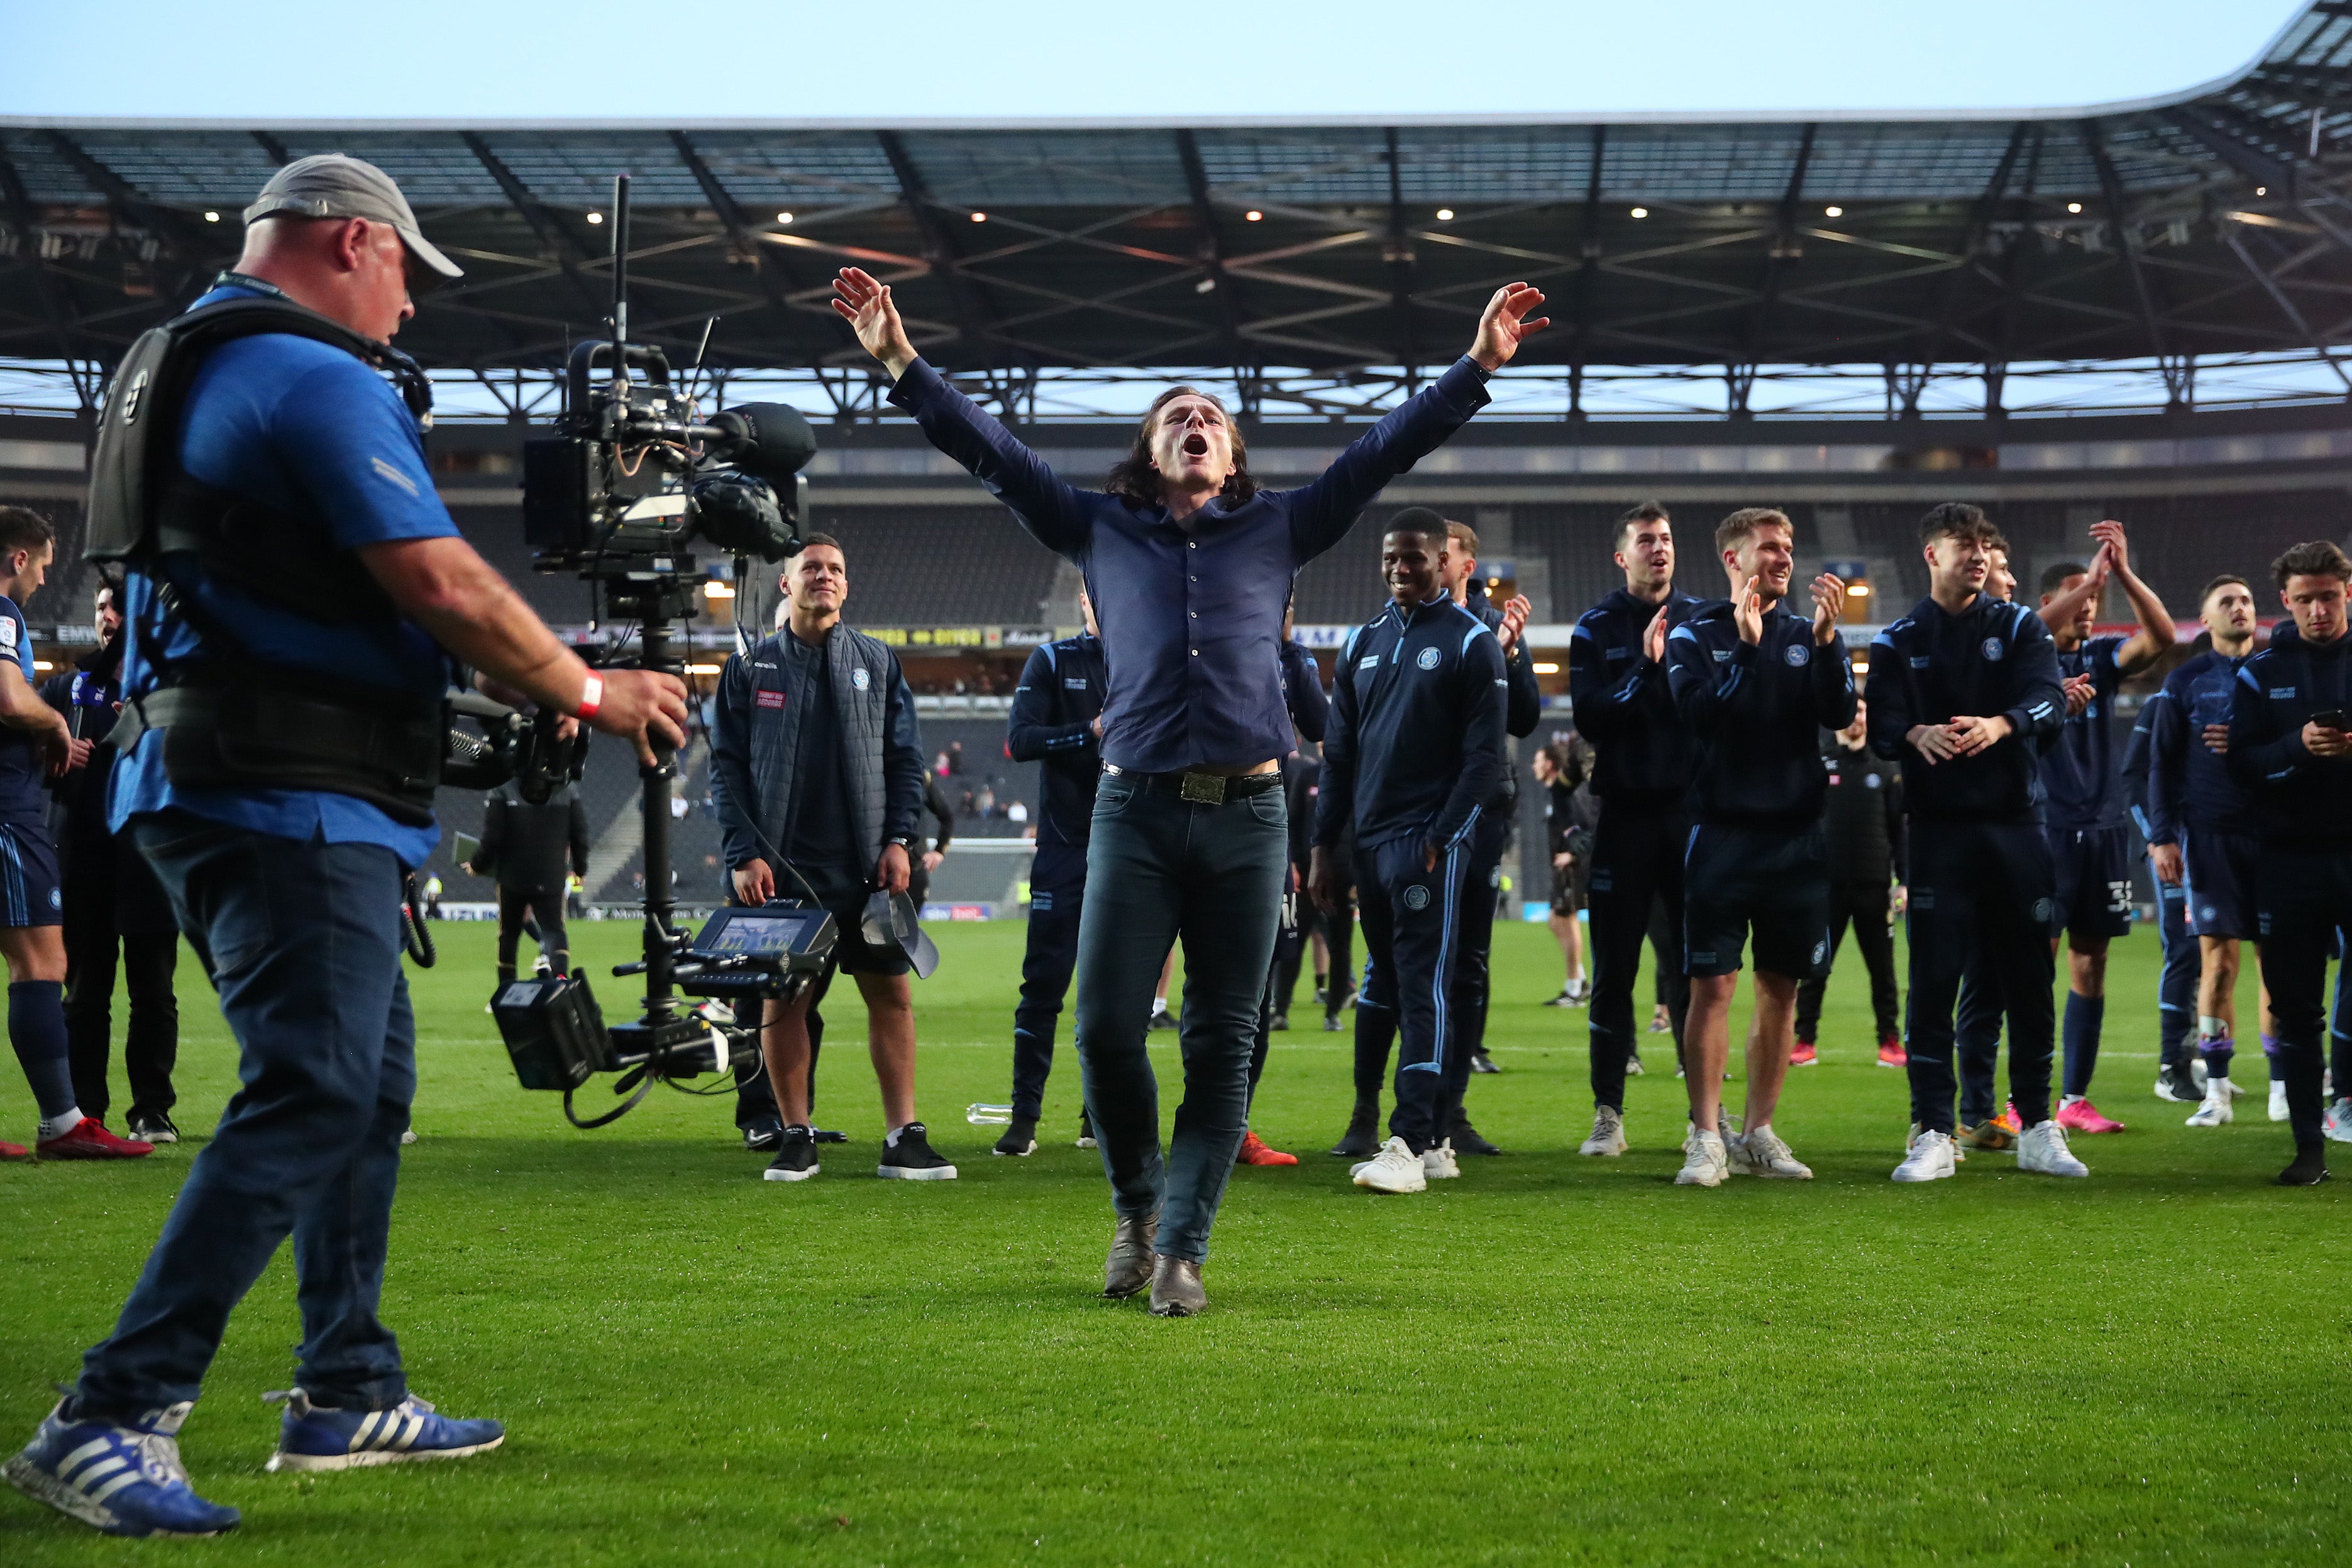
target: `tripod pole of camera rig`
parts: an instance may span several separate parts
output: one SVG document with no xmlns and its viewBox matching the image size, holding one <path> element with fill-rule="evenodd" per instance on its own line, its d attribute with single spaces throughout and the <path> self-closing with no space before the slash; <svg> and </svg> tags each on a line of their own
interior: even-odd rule
<svg viewBox="0 0 2352 1568">
<path fill-rule="evenodd" d="M 655 739 L 655 764 L 641 767 L 645 892 L 644 951 L 647 981 L 645 1015 L 648 1023 L 657 1026 L 672 1016 L 675 952 L 671 938 L 674 914 L 671 849 L 673 782 L 677 771 L 677 754 Z M 647 617 L 642 628 L 644 668 L 677 673 L 675 625 L 667 616 Z"/>
</svg>

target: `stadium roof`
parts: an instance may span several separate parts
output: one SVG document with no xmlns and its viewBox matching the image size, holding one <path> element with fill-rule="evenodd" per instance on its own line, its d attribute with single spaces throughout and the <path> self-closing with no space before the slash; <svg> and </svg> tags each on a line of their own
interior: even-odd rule
<svg viewBox="0 0 2352 1568">
<path fill-rule="evenodd" d="M 2149 359 L 2185 403 L 2196 356 L 2330 351 L 2352 322 L 2352 1 L 2315 0 L 2243 73 L 2172 100 L 1999 117 L 1631 117 L 1538 122 L 984 125 L 180 124 L 0 121 L 0 356 L 104 363 L 235 254 L 237 211 L 282 161 L 315 151 L 352 152 L 390 170 L 468 278 L 437 294 L 401 342 L 431 365 L 543 372 L 607 312 L 610 176 L 634 175 L 633 329 L 690 356 L 708 317 L 722 317 L 709 353 L 719 366 L 845 368 L 842 405 L 874 407 L 864 359 L 824 306 L 832 269 L 852 261 L 893 282 L 921 347 L 957 370 L 1229 366 L 1244 386 L 1272 365 L 1332 375 L 1450 361 L 1496 285 L 1525 277 L 1547 289 L 1557 325 L 1522 356 L 1540 365 L 1723 366 L 1736 415 L 1758 365 L 1994 366 L 2030 362 Z"/>
</svg>

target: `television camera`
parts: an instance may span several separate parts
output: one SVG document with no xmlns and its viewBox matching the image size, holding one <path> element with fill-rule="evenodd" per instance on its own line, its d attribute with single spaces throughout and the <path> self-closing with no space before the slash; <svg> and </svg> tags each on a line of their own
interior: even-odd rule
<svg viewBox="0 0 2352 1568">
<path fill-rule="evenodd" d="M 598 625 L 637 623 L 636 667 L 683 674 L 687 621 L 700 581 L 690 548 L 698 540 L 734 558 L 740 582 L 752 558 L 772 563 L 798 552 L 814 438 L 803 416 L 785 405 L 750 405 L 699 417 L 691 390 L 678 384 L 660 346 L 628 341 L 629 176 L 616 175 L 611 217 L 613 300 L 609 336 L 576 344 L 566 363 L 564 407 L 554 437 L 526 443 L 523 468 L 524 531 L 539 571 L 578 574 L 603 601 Z M 838 935 L 824 910 L 722 910 L 695 936 L 677 928 L 671 889 L 671 802 L 677 759 L 656 743 L 655 763 L 640 768 L 643 797 L 644 958 L 614 973 L 646 977 L 644 1006 L 635 1019 L 608 1026 L 584 976 L 522 978 L 499 986 L 491 1006 L 522 1087 L 562 1092 L 566 1117 L 582 1128 L 604 1125 L 634 1108 L 653 1087 L 756 1061 L 759 1001 L 795 994 L 821 973 Z M 617 1072 L 622 1105 L 584 1121 L 573 1111 L 572 1094 L 598 1072 Z M 558 763 L 551 716 L 541 716 L 547 733 L 517 753 L 539 761 L 538 781 L 578 776 L 579 752 Z M 617 662 L 625 649 L 613 645 L 590 662 Z M 739 1023 L 731 1003 L 752 1003 L 750 1025 Z M 705 998 L 689 1006 L 679 993 Z"/>
</svg>

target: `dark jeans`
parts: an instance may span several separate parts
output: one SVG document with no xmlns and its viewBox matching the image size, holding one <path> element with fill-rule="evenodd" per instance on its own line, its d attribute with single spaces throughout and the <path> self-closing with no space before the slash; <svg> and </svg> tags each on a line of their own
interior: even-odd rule
<svg viewBox="0 0 2352 1568">
<path fill-rule="evenodd" d="M 131 1092 L 131 1116 L 168 1113 L 177 1100 L 171 1078 L 175 1068 L 178 1018 L 173 984 L 179 941 L 177 930 L 121 931 L 113 855 L 108 856 L 103 876 L 78 876 L 70 860 L 64 892 L 63 934 L 68 956 L 65 1003 L 71 1074 L 79 1110 L 102 1121 L 110 1107 L 111 1006 L 119 963 L 129 992 L 129 1016 L 122 1059 Z M 134 847 L 121 844 L 115 854 L 136 856 Z"/>
<path fill-rule="evenodd" d="M 1588 891 L 1594 992 L 1588 1005 L 1591 1082 L 1595 1104 L 1622 1110 L 1627 1061 L 1638 1046 L 1633 998 L 1643 943 L 1650 930 L 1654 903 L 1664 903 L 1672 952 L 1660 952 L 1661 977 L 1682 978 L 1683 863 L 1690 831 L 1690 821 L 1676 809 L 1651 811 L 1604 802 L 1598 821 Z M 1686 1000 L 1687 982 L 1675 989 Z"/>
<path fill-rule="evenodd" d="M 1963 973 L 1974 960 L 2000 978 L 2011 1021 L 2011 1095 L 2027 1129 L 2048 1118 L 2055 1026 L 2048 923 L 2054 878 L 2050 852 L 2039 828 L 2032 824 L 1914 821 L 1910 836 L 1910 896 L 1906 917 L 1910 967 L 1906 1047 L 1914 1118 L 1927 1129 L 1949 1134 L 1955 1128 L 1954 1015 Z"/>
<path fill-rule="evenodd" d="M 1086 875 L 1086 847 L 1041 842 L 1032 868 L 1032 893 L 1019 1000 L 1014 1018 L 1012 1106 L 1014 1118 L 1038 1119 L 1052 1062 L 1056 1025 L 1076 963 Z"/>
<path fill-rule="evenodd" d="M 371 845 L 308 843 L 212 823 L 177 811 L 137 818 L 131 826 L 215 986 L 240 1053 L 241 1088 L 194 1162 L 111 1336 L 87 1352 L 74 1414 L 125 1415 L 195 1398 L 231 1312 L 291 1232 L 303 1331 L 295 1379 L 321 1405 L 388 1409 L 407 1396 L 397 1342 L 376 1317 L 401 1149 L 415 1087 L 414 1020 L 401 961 L 402 868 L 390 850 Z"/>
<path fill-rule="evenodd" d="M 568 974 L 570 964 L 562 892 L 559 889 L 539 890 L 499 886 L 497 895 L 499 928 L 496 947 L 496 966 L 500 982 L 516 977 L 518 948 L 527 923 L 536 919 L 538 947 L 555 974 Z"/>
<path fill-rule="evenodd" d="M 1197 1263 L 1206 1258 L 1211 1227 L 1245 1127 L 1249 1061 L 1272 953 L 1287 852 L 1286 807 L 1279 789 L 1211 805 L 1181 800 L 1175 782 L 1106 775 L 1096 802 L 1079 939 L 1076 1028 L 1088 1111 L 1120 1215 L 1160 1215 L 1156 1252 Z M 1150 1006 L 1163 959 L 1179 938 L 1185 946 L 1180 1037 L 1185 1088 L 1163 1163 L 1160 1135 L 1158 1085 L 1145 1047 Z"/>
<path fill-rule="evenodd" d="M 2323 1149 L 2324 1037 L 2326 1026 L 2326 971 L 2336 929 L 2352 924 L 2352 850 L 2335 848 L 2279 849 L 2265 845 L 2257 879 L 2261 934 L 2260 966 L 2269 992 L 2293 1137 L 2299 1149 Z M 2339 1080 L 2338 1094 L 2352 1093 Z"/>
<path fill-rule="evenodd" d="M 1891 903 L 1890 887 L 1884 881 L 1834 882 L 1830 884 L 1830 954 L 1833 964 L 1850 922 L 1867 971 L 1877 1034 L 1876 1044 L 1899 1038 L 1899 1003 L 1893 957 L 1892 930 L 1888 918 Z M 1827 980 L 1803 982 L 1799 988 L 1795 1028 L 1797 1040 L 1816 1042 Z"/>
</svg>

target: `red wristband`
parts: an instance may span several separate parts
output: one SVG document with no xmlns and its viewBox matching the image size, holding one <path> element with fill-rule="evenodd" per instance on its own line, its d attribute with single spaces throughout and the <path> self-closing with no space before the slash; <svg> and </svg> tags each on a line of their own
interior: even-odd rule
<svg viewBox="0 0 2352 1568">
<path fill-rule="evenodd" d="M 593 720 L 600 708 L 604 684 L 600 675 L 591 671 L 586 677 L 583 690 L 575 710 L 576 717 L 583 721 Z"/>
</svg>

